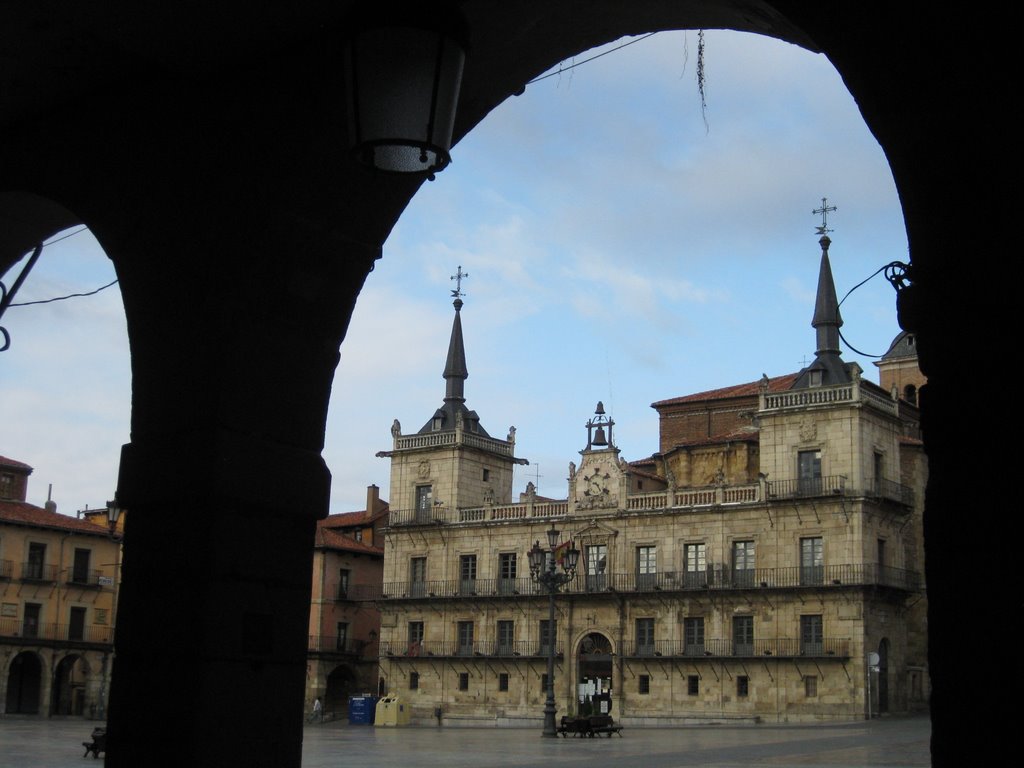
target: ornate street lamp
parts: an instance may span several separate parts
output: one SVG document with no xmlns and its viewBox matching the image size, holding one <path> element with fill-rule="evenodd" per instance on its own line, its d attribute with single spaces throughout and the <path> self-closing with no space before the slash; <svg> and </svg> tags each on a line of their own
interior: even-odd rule
<svg viewBox="0 0 1024 768">
<path fill-rule="evenodd" d="M 421 10 L 413 13 L 354 20 L 355 33 L 346 41 L 345 58 L 350 140 L 353 155 L 357 161 L 383 172 L 425 176 L 430 179 L 451 162 L 449 154 L 465 56 L 463 24 L 457 12 Z"/>
<path fill-rule="evenodd" d="M 559 544 L 560 532 L 552 526 L 547 532 L 549 548 L 544 550 L 537 540 L 528 554 L 531 580 L 548 590 L 549 597 L 547 686 L 542 737 L 558 737 L 555 725 L 554 672 L 555 648 L 555 595 L 562 587 L 574 578 L 580 553 L 572 541 Z M 558 570 L 559 560 L 563 571 Z"/>
</svg>

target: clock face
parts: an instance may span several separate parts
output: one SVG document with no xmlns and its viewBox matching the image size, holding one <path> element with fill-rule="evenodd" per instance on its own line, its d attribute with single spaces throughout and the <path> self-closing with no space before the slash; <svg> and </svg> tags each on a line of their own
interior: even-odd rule
<svg viewBox="0 0 1024 768">
<path fill-rule="evenodd" d="M 616 463 L 605 458 L 592 462 L 586 459 L 577 477 L 576 492 L 576 502 L 578 507 L 585 509 L 612 507 L 617 506 L 618 501 L 614 492 L 618 488 L 621 472 Z"/>
</svg>

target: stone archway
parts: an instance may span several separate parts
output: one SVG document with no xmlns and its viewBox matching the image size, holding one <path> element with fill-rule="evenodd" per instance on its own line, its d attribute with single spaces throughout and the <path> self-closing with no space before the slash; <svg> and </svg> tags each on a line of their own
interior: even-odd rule
<svg viewBox="0 0 1024 768">
<path fill-rule="evenodd" d="M 576 667 L 576 677 L 575 698 L 580 714 L 588 714 L 592 712 L 610 712 L 613 692 L 613 652 L 611 640 L 601 632 L 591 632 L 580 639 L 575 651 Z"/>
<path fill-rule="evenodd" d="M 356 675 L 349 665 L 340 665 L 331 671 L 327 678 L 326 688 L 323 698 L 324 713 L 342 713 L 347 712 L 349 696 L 357 692 L 356 687 Z"/>
<path fill-rule="evenodd" d="M 80 716 L 84 714 L 88 679 L 90 671 L 86 657 L 75 654 L 71 654 L 59 660 L 54 671 L 51 692 L 50 715 L 71 715 Z"/>
<path fill-rule="evenodd" d="M 42 690 L 42 663 L 40 658 L 36 653 L 29 651 L 18 653 L 12 661 L 8 670 L 7 689 L 5 708 L 5 714 L 39 714 Z"/>
</svg>

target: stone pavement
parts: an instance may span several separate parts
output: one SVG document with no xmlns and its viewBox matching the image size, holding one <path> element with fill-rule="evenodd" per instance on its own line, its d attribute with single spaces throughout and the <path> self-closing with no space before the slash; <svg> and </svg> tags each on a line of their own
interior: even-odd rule
<svg viewBox="0 0 1024 768">
<path fill-rule="evenodd" d="M 627 728 L 623 738 L 577 739 L 547 739 L 540 737 L 540 725 L 535 729 L 429 727 L 380 728 L 369 726 L 352 726 L 343 721 L 305 726 L 302 768 L 411 768 L 476 768 L 484 763 L 490 768 L 510 766 L 529 768 L 612 766 L 616 768 L 673 768 L 698 765 L 713 768 L 763 767 L 768 768 L 853 768 L 930 766 L 929 744 L 930 723 L 927 717 L 895 717 L 867 722 L 801 725 L 699 726 L 651 729 Z M 0 768 L 87 768 L 100 762 L 83 759 L 82 740 L 87 740 L 96 722 L 81 719 L 0 717 Z"/>
</svg>

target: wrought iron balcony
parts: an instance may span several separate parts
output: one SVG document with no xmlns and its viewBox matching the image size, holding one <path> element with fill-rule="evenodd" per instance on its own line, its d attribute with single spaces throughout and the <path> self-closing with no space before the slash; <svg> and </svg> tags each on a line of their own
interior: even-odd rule
<svg viewBox="0 0 1024 768">
<path fill-rule="evenodd" d="M 55 583 L 57 580 L 57 566 L 53 564 L 46 564 L 38 562 L 27 562 L 22 563 L 21 574 L 21 580 L 27 582 Z"/>
<path fill-rule="evenodd" d="M 372 658 L 365 653 L 373 644 L 365 639 L 334 635 L 309 635 L 308 640 L 308 650 L 315 653 L 336 654 L 366 658 Z"/>
<path fill-rule="evenodd" d="M 48 622 L 36 622 L 29 620 L 8 617 L 0 619 L 0 637 L 8 639 L 16 639 L 32 641 L 50 641 L 63 643 L 112 644 L 113 628 L 108 626 L 67 624 Z"/>
<path fill-rule="evenodd" d="M 102 576 L 102 571 L 95 569 L 86 569 L 82 570 L 72 570 L 67 575 L 67 584 L 80 587 L 84 587 L 97 588 L 101 586 L 100 580 Z"/>
<path fill-rule="evenodd" d="M 8 580 L 12 578 L 13 570 L 13 562 L 9 560 L 0 560 L 0 579 Z"/>
<path fill-rule="evenodd" d="M 628 658 L 763 658 L 767 657 L 784 658 L 827 658 L 848 659 L 850 655 L 850 640 L 845 638 L 827 638 L 814 642 L 803 642 L 797 638 L 773 638 L 740 643 L 725 639 L 709 639 L 702 642 L 687 643 L 683 640 L 659 640 L 652 643 L 626 643 L 622 655 Z"/>
<path fill-rule="evenodd" d="M 411 659 L 426 657 L 455 658 L 503 658 L 546 659 L 548 652 L 548 645 L 537 640 L 501 642 L 492 640 L 461 643 L 455 639 L 448 641 L 382 641 L 380 645 L 380 658 Z M 563 656 L 562 643 L 556 642 L 555 647 L 556 656 Z"/>
<path fill-rule="evenodd" d="M 917 572 L 870 563 L 842 565 L 745 569 L 732 569 L 727 566 L 713 565 L 703 570 L 678 572 L 670 571 L 648 574 L 626 573 L 580 574 L 563 588 L 563 594 L 640 593 L 667 592 L 724 591 L 809 588 L 834 589 L 853 587 L 879 587 L 911 592 L 922 589 L 922 578 Z M 445 580 L 392 582 L 381 585 L 359 585 L 349 589 L 350 599 L 360 601 L 512 598 L 547 595 L 544 590 L 528 578 L 506 579 Z"/>
</svg>

